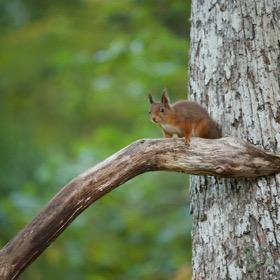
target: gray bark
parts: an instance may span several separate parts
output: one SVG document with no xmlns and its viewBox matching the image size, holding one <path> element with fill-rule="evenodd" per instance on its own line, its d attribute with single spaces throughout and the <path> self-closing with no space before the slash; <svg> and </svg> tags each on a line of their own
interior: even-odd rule
<svg viewBox="0 0 280 280">
<path fill-rule="evenodd" d="M 279 1 L 256 1 L 252 0 L 240 1 L 207 1 L 193 0 L 191 16 L 191 41 L 189 71 L 189 96 L 209 109 L 213 116 L 222 126 L 224 135 L 234 135 L 268 151 L 274 152 L 279 151 L 280 139 L 279 115 L 280 95 L 280 48 L 280 16 Z M 192 176 L 191 183 L 192 210 L 194 221 L 192 234 L 193 242 L 193 279 L 279 279 L 280 271 L 280 174 L 254 179 L 219 179 L 203 176 Z"/>
</svg>

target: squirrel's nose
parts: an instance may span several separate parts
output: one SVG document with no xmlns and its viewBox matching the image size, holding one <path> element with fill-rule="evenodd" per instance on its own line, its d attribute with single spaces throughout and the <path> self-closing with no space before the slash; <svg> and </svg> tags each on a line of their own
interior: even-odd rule
<svg viewBox="0 0 280 280">
<path fill-rule="evenodd" d="M 156 117 L 152 117 L 152 121 L 156 123 Z"/>
</svg>

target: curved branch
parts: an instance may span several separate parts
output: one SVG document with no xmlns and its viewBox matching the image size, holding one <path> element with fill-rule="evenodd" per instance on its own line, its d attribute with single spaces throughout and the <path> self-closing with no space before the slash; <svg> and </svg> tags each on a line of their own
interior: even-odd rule
<svg viewBox="0 0 280 280">
<path fill-rule="evenodd" d="M 209 175 L 227 178 L 242 178 L 265 176 L 280 171 L 280 157 L 260 150 L 245 142 L 231 137 L 213 140 L 198 138 L 193 138 L 191 143 L 188 147 L 182 139 L 147 139 L 136 141 L 99 164 L 83 173 L 74 179 L 63 188 L 33 220 L 8 243 L 0 252 L 0 279 L 16 279 L 24 269 L 32 263 L 66 228 L 77 216 L 96 200 L 137 175 L 149 171 L 167 170 L 199 175 Z"/>
</svg>

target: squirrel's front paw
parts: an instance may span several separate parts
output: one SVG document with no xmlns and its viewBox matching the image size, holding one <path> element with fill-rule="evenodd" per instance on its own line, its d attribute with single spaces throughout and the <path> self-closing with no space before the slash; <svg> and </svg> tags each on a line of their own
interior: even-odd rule
<svg viewBox="0 0 280 280">
<path fill-rule="evenodd" d="M 190 138 L 185 138 L 185 144 L 189 146 L 190 142 Z"/>
</svg>

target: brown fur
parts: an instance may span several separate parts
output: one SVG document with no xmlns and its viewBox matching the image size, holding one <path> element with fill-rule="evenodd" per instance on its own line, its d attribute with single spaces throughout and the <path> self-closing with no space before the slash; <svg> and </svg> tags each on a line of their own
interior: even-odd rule
<svg viewBox="0 0 280 280">
<path fill-rule="evenodd" d="M 149 113 L 152 121 L 160 126 L 163 132 L 164 137 L 169 138 L 176 133 L 178 137 L 184 137 L 186 144 L 189 144 L 191 136 L 205 138 L 214 139 L 222 137 L 220 128 L 216 122 L 212 118 L 208 113 L 207 110 L 197 103 L 189 101 L 179 101 L 172 105 L 170 105 L 167 90 L 165 89 L 162 93 L 161 102 L 154 102 L 151 94 L 149 92 L 149 100 L 151 105 Z"/>
</svg>

